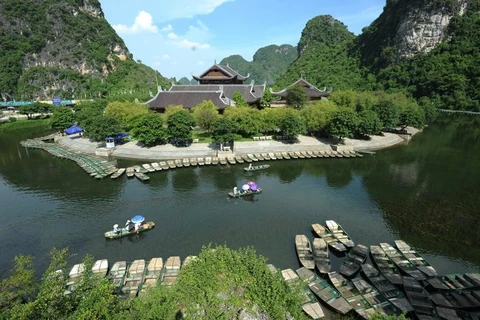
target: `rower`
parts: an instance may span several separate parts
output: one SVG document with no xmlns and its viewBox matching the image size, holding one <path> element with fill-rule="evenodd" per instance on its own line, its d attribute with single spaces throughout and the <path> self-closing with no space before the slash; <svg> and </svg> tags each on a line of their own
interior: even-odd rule
<svg viewBox="0 0 480 320">
<path fill-rule="evenodd" d="M 119 234 L 121 232 L 119 228 L 118 229 L 118 224 L 114 224 L 113 227 L 113 232 L 117 234 Z"/>
</svg>

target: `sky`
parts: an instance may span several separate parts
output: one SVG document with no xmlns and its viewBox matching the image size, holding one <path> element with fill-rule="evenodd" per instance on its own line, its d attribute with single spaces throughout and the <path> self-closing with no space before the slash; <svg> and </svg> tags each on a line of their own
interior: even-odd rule
<svg viewBox="0 0 480 320">
<path fill-rule="evenodd" d="M 328 14 L 345 24 L 352 33 L 358 34 L 381 14 L 386 0 L 217 0 L 100 0 L 106 19 L 123 39 L 135 59 L 157 70 L 165 77 L 179 79 L 183 77 L 191 78 L 191 74 L 200 75 L 215 63 L 230 55 L 239 54 L 250 62 L 254 54 L 259 48 L 273 44 L 279 45 L 284 44 L 297 45 L 303 29 L 308 21 L 316 16 Z"/>
</svg>

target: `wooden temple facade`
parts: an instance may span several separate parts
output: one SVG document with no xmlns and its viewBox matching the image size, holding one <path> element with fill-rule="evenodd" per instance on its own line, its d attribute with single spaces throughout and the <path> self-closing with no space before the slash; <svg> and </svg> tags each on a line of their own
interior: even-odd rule
<svg viewBox="0 0 480 320">
<path fill-rule="evenodd" d="M 271 102 L 271 106 L 274 107 L 287 106 L 287 94 L 288 88 L 297 85 L 301 86 L 305 88 L 305 92 L 307 97 L 310 102 L 316 101 L 328 98 L 332 91 L 332 88 L 329 89 L 325 88 L 322 90 L 316 87 L 307 81 L 302 77 L 294 83 L 288 87 L 281 90 L 275 93 L 270 87 L 270 91 L 273 97 L 279 98 L 279 100 Z"/>
<path fill-rule="evenodd" d="M 168 105 L 183 105 L 185 109 L 190 109 L 204 101 L 211 100 L 217 107 L 221 111 L 229 106 L 234 106 L 233 94 L 238 91 L 249 105 L 259 105 L 265 91 L 266 84 L 260 85 L 255 85 L 253 81 L 249 84 L 243 84 L 250 76 L 243 76 L 231 68 L 227 65 L 220 65 L 216 63 L 199 76 L 193 76 L 194 79 L 198 81 L 199 85 L 179 85 L 173 84 L 169 90 L 162 91 L 160 87 L 157 95 L 146 103 L 150 108 L 163 113 Z"/>
</svg>

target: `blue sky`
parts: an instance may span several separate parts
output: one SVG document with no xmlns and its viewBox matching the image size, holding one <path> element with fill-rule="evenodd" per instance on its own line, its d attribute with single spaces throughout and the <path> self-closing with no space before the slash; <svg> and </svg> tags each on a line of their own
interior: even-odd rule
<svg viewBox="0 0 480 320">
<path fill-rule="evenodd" d="M 135 59 L 139 60 L 157 70 L 165 76 L 180 78 L 184 76 L 190 78 L 192 73 L 199 75 L 216 61 L 220 62 L 223 58 L 233 54 L 240 54 L 250 62 L 257 49 L 272 44 L 297 44 L 306 23 L 315 16 L 329 14 L 346 24 L 350 31 L 357 34 L 379 16 L 385 4 L 385 0 L 275 0 L 120 0 L 100 0 L 106 18 L 125 42 Z"/>
</svg>

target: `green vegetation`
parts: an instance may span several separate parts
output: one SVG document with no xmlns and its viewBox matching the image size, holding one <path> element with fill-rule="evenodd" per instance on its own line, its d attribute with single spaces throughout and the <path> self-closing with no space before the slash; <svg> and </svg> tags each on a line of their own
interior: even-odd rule
<svg viewBox="0 0 480 320">
<path fill-rule="evenodd" d="M 279 46 L 275 45 L 271 45 L 258 49 L 251 62 L 247 61 L 240 55 L 233 55 L 223 59 L 219 64 L 228 65 L 242 75 L 250 74 L 249 80 L 254 80 L 256 84 L 261 84 L 265 82 L 269 85 L 272 85 L 296 58 L 297 54 L 296 48 L 290 45 L 283 45 Z"/>
<path fill-rule="evenodd" d="M 0 319 L 140 319 L 177 319 L 186 317 L 192 319 L 231 319 L 241 311 L 256 315 L 262 313 L 273 319 L 285 319 L 287 314 L 297 319 L 306 319 L 301 309 L 300 287 L 290 287 L 283 280 L 280 273 L 272 273 L 267 267 L 265 258 L 257 255 L 252 248 L 232 250 L 225 246 L 203 247 L 198 257 L 182 268 L 178 279 L 170 289 L 163 286 L 148 288 L 146 294 L 134 299 L 127 298 L 123 299 L 116 295 L 114 285 L 105 277 L 95 276 L 91 271 L 93 257 L 85 256 L 85 271 L 70 294 L 64 295 L 68 276 L 67 259 L 71 256 L 66 249 L 53 249 L 51 253 L 51 262 L 38 285 L 35 281 L 33 263 L 31 256 L 19 256 L 14 259 L 15 266 L 8 277 L 0 281 Z"/>
<path fill-rule="evenodd" d="M 300 109 L 304 107 L 307 103 L 308 102 L 308 98 L 306 95 L 305 88 L 299 85 L 295 85 L 290 87 L 287 89 L 287 94 L 286 101 L 288 106 L 296 109 Z"/>
<path fill-rule="evenodd" d="M 182 143 L 189 142 L 192 138 L 192 128 L 195 124 L 195 120 L 189 111 L 185 110 L 180 111 L 176 112 L 169 116 L 167 121 L 168 127 L 167 131 L 169 138 L 177 142 Z"/>
<path fill-rule="evenodd" d="M 87 2 L 68 0 L 23 1 L 5 0 L 0 7 L 0 16 L 2 16 L 2 26 L 0 34 L 0 95 L 18 100 L 33 100 L 37 98 L 45 99 L 54 96 L 60 96 L 65 99 L 107 97 L 125 101 L 132 101 L 136 98 L 144 102 L 157 92 L 157 82 L 165 88 L 169 82 L 152 69 L 133 60 L 131 55 L 122 40 L 104 18 L 98 1 Z M 88 4 L 89 10 L 84 9 Z"/>
<path fill-rule="evenodd" d="M 207 130 L 210 130 L 213 124 L 218 117 L 218 111 L 216 107 L 212 101 L 204 101 L 204 102 L 194 107 L 192 111 L 195 120 L 197 125 Z"/>
<path fill-rule="evenodd" d="M 153 146 L 157 144 L 165 143 L 167 139 L 167 134 L 166 130 L 163 125 L 163 120 L 161 116 L 157 114 L 151 113 L 150 114 L 140 115 L 133 128 L 131 132 L 136 137 L 138 141 L 142 142 L 145 146 Z"/>
<path fill-rule="evenodd" d="M 213 123 L 212 132 L 212 140 L 217 143 L 226 143 L 234 140 L 235 139 L 235 135 L 234 133 L 236 129 L 235 127 L 235 123 L 231 120 L 223 117 L 218 119 Z"/>
<path fill-rule="evenodd" d="M 75 116 L 73 112 L 70 108 L 66 107 L 55 107 L 55 108 L 52 115 L 50 119 L 51 128 L 62 131 L 68 128 L 73 125 L 75 120 Z"/>
<path fill-rule="evenodd" d="M 17 130 L 29 129 L 37 131 L 45 131 L 50 129 L 51 128 L 50 123 L 48 119 L 37 119 L 35 120 L 23 120 L 4 122 L 5 123 L 0 122 L 0 133 L 3 132 Z"/>
<path fill-rule="evenodd" d="M 302 77 L 302 75 L 311 83 L 319 87 L 332 87 L 336 90 L 349 89 L 365 89 L 369 87 L 368 83 L 372 80 L 360 66 L 358 59 L 355 56 L 349 55 L 349 49 L 353 44 L 355 37 L 347 28 L 344 24 L 330 16 L 318 16 L 307 22 L 298 45 L 298 58 L 288 68 L 275 84 L 275 87 L 279 89 L 287 87 Z"/>
</svg>

